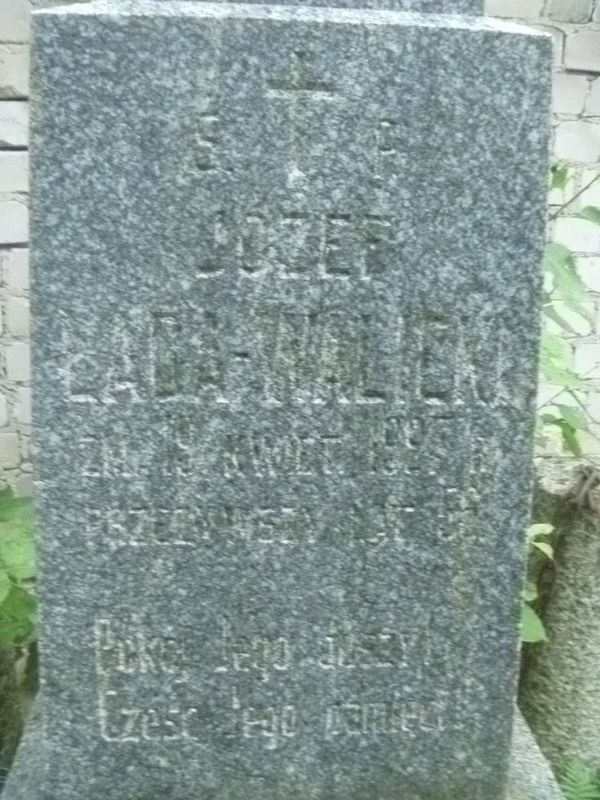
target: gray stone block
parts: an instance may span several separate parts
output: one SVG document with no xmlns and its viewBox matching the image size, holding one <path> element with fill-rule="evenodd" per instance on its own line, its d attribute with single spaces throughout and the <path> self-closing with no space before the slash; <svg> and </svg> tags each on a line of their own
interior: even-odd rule
<svg viewBox="0 0 600 800">
<path fill-rule="evenodd" d="M 300 5 L 307 7 L 313 6 L 320 7 L 339 7 L 385 9 L 419 13 L 446 14 L 453 15 L 482 15 L 484 11 L 484 0 L 307 0 Z M 275 5 L 299 5 L 298 0 L 279 0 L 275 3 L 271 0 L 254 0 L 254 2 Z M 216 2 L 227 2 L 227 0 L 216 0 Z"/>
<path fill-rule="evenodd" d="M 529 485 L 547 160 L 551 46 L 547 37 L 483 20 L 370 10 L 198 4 L 98 4 L 34 14 L 33 188 L 34 419 L 43 582 L 42 693 L 44 800 L 272 800 L 361 798 L 431 800 L 503 800 L 507 783 L 517 662 L 517 627 Z"/>
<path fill-rule="evenodd" d="M 510 769 L 510 780 L 508 800 L 565 800 L 553 775 L 551 768 L 541 752 L 531 732 L 521 714 L 517 712 L 515 722 L 512 755 Z"/>
</svg>

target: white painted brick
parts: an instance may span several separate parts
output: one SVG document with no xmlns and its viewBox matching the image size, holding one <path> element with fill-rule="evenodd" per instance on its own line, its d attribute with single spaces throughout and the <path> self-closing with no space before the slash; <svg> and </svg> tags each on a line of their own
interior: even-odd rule
<svg viewBox="0 0 600 800">
<path fill-rule="evenodd" d="M 0 427 L 5 427 L 8 423 L 8 407 L 6 395 L 0 394 Z"/>
<path fill-rule="evenodd" d="M 9 292 L 20 294 L 28 290 L 29 286 L 29 250 L 26 248 L 15 248 L 0 251 L 0 265 L 2 268 L 2 279 Z"/>
<path fill-rule="evenodd" d="M 562 206 L 566 203 L 573 197 L 577 190 L 577 172 L 571 168 L 568 172 L 567 180 L 564 189 L 553 189 L 549 195 L 549 206 Z"/>
<path fill-rule="evenodd" d="M 20 461 L 19 444 L 19 439 L 17 433 L 10 432 L 0 433 L 0 469 L 9 469 L 18 467 Z"/>
<path fill-rule="evenodd" d="M 28 105 L 27 101 L 3 100 L 0 103 L 0 148 L 26 147 L 28 143 Z"/>
<path fill-rule="evenodd" d="M 595 117 L 600 117 L 600 77 L 591 82 L 589 95 L 586 103 L 585 112 L 586 116 Z"/>
<path fill-rule="evenodd" d="M 7 376 L 9 381 L 22 382 L 29 382 L 31 373 L 30 360 L 30 348 L 29 344 L 22 342 L 18 342 L 7 345 L 6 350 L 6 360 Z"/>
<path fill-rule="evenodd" d="M 553 40 L 553 53 L 554 67 L 562 70 L 565 38 L 565 31 L 557 26 L 534 24 L 529 23 L 531 27 L 544 33 L 551 35 Z"/>
<path fill-rule="evenodd" d="M 542 406 L 554 401 L 557 393 L 556 386 L 550 384 L 540 383 L 539 382 L 537 391 L 536 406 Z"/>
<path fill-rule="evenodd" d="M 30 497 L 33 491 L 33 480 L 31 474 L 26 474 L 17 476 L 14 482 L 14 487 L 16 495 L 20 497 Z"/>
<path fill-rule="evenodd" d="M 19 430 L 20 438 L 20 466 L 22 470 L 27 463 L 28 472 L 30 468 L 29 466 L 31 459 L 31 444 L 30 437 L 23 434 L 23 430 Z M 21 426 L 23 428 L 27 430 L 28 426 Z"/>
<path fill-rule="evenodd" d="M 28 209 L 26 203 L 10 199 L 8 200 L 0 200 L 0 244 L 25 244 L 28 240 Z"/>
<path fill-rule="evenodd" d="M 29 39 L 30 23 L 30 8 L 28 0 L 0 0 L 0 40 L 6 42 L 27 42 Z"/>
<path fill-rule="evenodd" d="M 600 73 L 600 30 L 580 30 L 567 36 L 565 47 L 564 61 L 566 70 L 581 71 L 591 73 Z"/>
<path fill-rule="evenodd" d="M 579 274 L 590 291 L 600 293 L 600 256 L 580 256 L 577 262 Z M 600 344 L 598 346 L 600 351 Z"/>
<path fill-rule="evenodd" d="M 585 23 L 591 21 L 593 8 L 593 0 L 549 0 L 545 14 L 550 18 L 554 20 L 575 23 Z M 527 0 L 523 0 L 526 4 Z"/>
<path fill-rule="evenodd" d="M 561 122 L 557 127 L 555 143 L 555 155 L 560 160 L 588 163 L 596 163 L 600 158 L 600 123 L 583 120 Z"/>
<path fill-rule="evenodd" d="M 574 207 L 578 210 L 586 206 L 596 206 L 600 207 L 600 165 L 590 169 L 583 169 L 579 181 L 579 190 L 581 191 L 586 185 L 591 184 L 577 199 Z"/>
<path fill-rule="evenodd" d="M 18 413 L 19 421 L 24 424 L 31 424 L 31 389 L 28 387 L 21 387 L 18 392 Z"/>
<path fill-rule="evenodd" d="M 583 431 L 578 436 L 584 456 L 597 463 L 600 457 L 600 431 L 592 424 L 589 432 Z"/>
<path fill-rule="evenodd" d="M 20 193 L 28 191 L 28 155 L 27 151 L 0 151 L 0 192 L 5 192 L 9 193 L 13 192 Z"/>
<path fill-rule="evenodd" d="M 0 44 L 0 98 L 27 97 L 29 89 L 29 47 L 24 44 Z"/>
<path fill-rule="evenodd" d="M 554 302 L 554 308 L 564 321 L 569 324 L 574 333 L 572 335 L 581 337 L 590 335 L 593 331 L 592 327 L 595 316 L 595 307 L 592 300 L 586 300 L 581 305 L 582 310 L 586 316 L 573 311 L 561 301 L 557 299 Z M 562 328 L 555 323 L 549 321 L 548 323 L 552 331 L 559 334 L 562 333 Z"/>
<path fill-rule="evenodd" d="M 505 18 L 532 19 L 537 19 L 541 17 L 544 4 L 544 0 L 486 0 L 485 5 L 485 14 L 489 16 Z"/>
<path fill-rule="evenodd" d="M 588 77 L 577 74 L 561 73 L 555 76 L 553 90 L 553 111 L 558 114 L 581 115 L 583 112 L 590 85 Z"/>
<path fill-rule="evenodd" d="M 596 423 L 600 423 L 600 393 L 595 392 L 591 392 L 588 396 L 587 400 L 585 404 L 588 412 L 592 418 Z M 597 436 L 600 432 L 597 430 L 595 430 Z"/>
<path fill-rule="evenodd" d="M 8 333 L 12 336 L 18 338 L 25 338 L 29 336 L 30 332 L 30 315 L 29 302 L 26 298 L 20 297 L 8 297 L 6 304 L 6 324 Z"/>
<path fill-rule="evenodd" d="M 600 378 L 600 348 L 598 344 L 591 342 L 582 342 L 575 345 L 575 370 L 582 376 L 590 380 L 596 380 Z"/>
<path fill-rule="evenodd" d="M 560 217 L 555 224 L 555 229 L 554 237 L 556 241 L 564 245 L 573 251 L 579 253 L 597 254 L 600 253 L 600 226 L 583 219 L 575 217 Z"/>
</svg>

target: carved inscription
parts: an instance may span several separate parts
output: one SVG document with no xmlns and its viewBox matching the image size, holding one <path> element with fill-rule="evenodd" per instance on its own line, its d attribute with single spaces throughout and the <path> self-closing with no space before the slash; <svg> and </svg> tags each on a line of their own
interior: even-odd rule
<svg viewBox="0 0 600 800">
<path fill-rule="evenodd" d="M 263 679 L 267 679 L 272 671 L 280 673 L 289 671 L 291 664 L 291 647 L 289 641 L 284 637 L 277 637 L 234 635 L 231 625 L 223 620 L 221 645 L 222 661 L 214 670 L 220 673 L 259 673 Z"/>
<path fill-rule="evenodd" d="M 72 341 L 67 341 L 68 350 L 61 373 L 70 402 L 106 405 L 121 402 L 142 402 L 151 398 L 161 402 L 184 398 L 227 405 L 241 392 L 240 362 L 247 363 L 264 403 L 274 406 L 297 403 L 337 403 L 363 405 L 383 402 L 396 384 L 392 367 L 376 357 L 381 335 L 369 314 L 315 313 L 273 313 L 254 311 L 249 314 L 245 328 L 235 339 L 227 327 L 227 319 L 216 311 L 207 309 L 183 310 L 172 307 L 158 307 L 144 320 L 138 320 L 142 333 L 138 332 L 135 349 L 130 338 L 124 343 L 119 333 L 114 343 L 121 349 L 108 351 L 112 366 L 102 374 L 92 356 L 83 360 L 76 352 L 71 355 Z M 391 346 L 399 348 L 400 319 L 385 334 Z M 90 349 L 97 347 L 88 331 Z"/>
<path fill-rule="evenodd" d="M 309 141 L 314 132 L 307 124 L 307 108 L 312 102 L 330 103 L 339 99 L 333 82 L 323 80 L 317 77 L 306 52 L 297 51 L 292 54 L 292 61 L 289 74 L 283 78 L 271 79 L 267 81 L 267 97 L 284 102 L 287 109 L 289 133 L 289 176 L 292 181 L 304 175 L 309 168 L 311 152 Z"/>
<path fill-rule="evenodd" d="M 195 127 L 195 139 L 194 156 L 196 169 L 201 172 L 207 172 L 216 168 L 216 150 L 218 142 L 218 129 L 219 119 L 217 113 L 217 104 L 213 97 L 208 97 L 196 112 Z"/>
<path fill-rule="evenodd" d="M 162 702 L 151 709 L 136 707 L 135 700 L 129 701 L 127 697 L 114 690 L 106 690 L 99 695 L 99 717 L 101 736 L 104 741 L 116 743 L 163 742 L 180 742 L 184 740 L 200 740 L 197 731 L 199 709 L 193 707 L 189 708 L 181 707 L 177 702 L 169 703 Z"/>
<path fill-rule="evenodd" d="M 296 705 L 259 703 L 250 698 L 245 701 L 241 699 L 234 688 L 225 731 L 225 737 L 239 740 L 262 739 L 267 749 L 272 749 L 277 746 L 279 738 L 289 739 L 295 737 L 298 732 L 298 711 Z"/>
<path fill-rule="evenodd" d="M 399 142 L 398 123 L 391 119 L 382 119 L 377 124 L 375 131 L 375 167 L 373 177 L 373 184 L 378 187 L 384 184 L 386 178 L 400 166 L 398 162 Z"/>
<path fill-rule="evenodd" d="M 128 508 L 88 509 L 88 526 L 97 538 L 111 548 L 125 547 L 194 547 L 216 544 L 245 544 L 259 546 L 273 545 L 290 546 L 311 541 L 309 510 L 286 507 L 247 508 L 228 506 L 209 507 L 185 505 L 158 507 L 136 504 Z"/>
<path fill-rule="evenodd" d="M 150 547 L 207 547 L 219 545 L 246 545 L 250 547 L 297 547 L 303 544 L 311 545 L 331 538 L 330 525 L 310 508 L 280 507 L 250 509 L 230 506 L 208 507 L 183 505 L 157 508 L 132 504 L 129 508 L 90 508 L 87 512 L 87 527 L 94 539 L 112 549 L 123 547 L 143 548 Z M 478 507 L 469 508 L 466 501 L 461 505 L 455 502 L 457 489 L 440 490 L 437 504 L 432 507 L 414 505 L 414 499 L 396 500 L 355 508 L 350 506 L 346 513 L 340 512 L 338 524 L 343 526 L 343 540 L 370 547 L 392 546 L 402 551 L 418 553 L 412 532 L 425 523 L 434 526 L 429 545 L 446 545 L 462 536 L 473 536 L 477 529 Z"/>
<path fill-rule="evenodd" d="M 213 475 L 229 478 L 248 477 L 366 475 L 384 475 L 420 479 L 415 485 L 437 478 L 441 487 L 458 489 L 469 484 L 468 475 L 492 477 L 497 462 L 486 439 L 471 434 L 468 417 L 456 415 L 456 426 L 446 416 L 416 417 L 400 414 L 386 415 L 379 406 L 368 406 L 360 416 L 348 413 L 330 424 L 323 422 L 318 429 L 271 433 L 256 429 L 251 425 L 239 432 L 217 429 L 205 435 L 189 422 L 189 418 L 176 415 L 168 420 L 156 440 L 143 440 L 134 444 L 123 442 L 123 429 L 82 432 L 74 452 L 82 476 L 92 478 L 144 478 L 159 469 L 163 475 L 183 477 Z M 451 449 L 460 445 L 464 446 L 464 459 L 453 458 Z M 480 465 L 480 473 L 475 467 L 466 473 L 470 461 Z"/>
<path fill-rule="evenodd" d="M 411 737 L 424 734 L 442 734 L 447 726 L 446 719 L 449 697 L 441 695 L 429 702 L 425 699 L 408 701 L 395 692 L 393 699 L 376 702 L 366 701 L 360 697 L 355 697 L 347 701 L 328 706 L 325 713 L 325 734 L 327 738 L 346 736 L 394 736 Z"/>
<path fill-rule="evenodd" d="M 424 413 L 445 413 L 448 417 L 473 404 L 513 406 L 513 388 L 505 373 L 506 352 L 513 344 L 502 320 L 498 318 L 494 335 L 498 340 L 484 365 L 479 364 L 482 344 L 471 340 L 473 334 L 459 317 L 443 312 L 419 312 L 415 319 L 400 314 L 381 327 L 375 315 L 360 309 L 304 312 L 250 308 L 233 331 L 226 316 L 217 308 L 200 308 L 166 305 L 90 325 L 78 336 L 65 334 L 59 375 L 69 402 L 109 406 L 115 404 L 182 401 L 227 406 L 244 395 L 272 407 L 302 404 L 352 406 L 383 404 L 406 406 L 416 400 Z M 365 252 L 372 274 L 385 267 L 388 227 L 384 218 L 371 217 Z M 346 230 L 347 219 L 334 219 L 328 237 L 328 269 L 341 275 L 344 271 L 340 230 Z M 303 267 L 296 262 L 294 269 L 300 273 Z"/>
<path fill-rule="evenodd" d="M 311 630 L 312 642 L 305 651 L 297 647 L 297 635 L 246 634 L 243 627 L 222 619 L 219 646 L 207 648 L 215 660 L 197 664 L 169 638 L 154 634 L 135 617 L 117 622 L 105 617 L 95 625 L 98 690 L 98 718 L 102 738 L 110 743 L 202 741 L 204 720 L 220 721 L 216 730 L 226 739 L 257 740 L 270 750 L 302 733 L 330 738 L 348 736 L 415 736 L 422 733 L 443 734 L 452 697 L 446 690 L 436 689 L 417 701 L 394 691 L 390 697 L 377 698 L 377 691 L 351 694 L 318 710 L 317 717 L 307 718 L 300 699 L 279 702 L 279 688 L 288 673 L 306 670 L 351 672 L 411 671 L 411 676 L 422 681 L 430 663 L 437 661 L 439 670 L 451 663 L 455 643 L 437 640 L 423 623 L 419 629 L 403 631 L 390 628 L 363 630 L 357 627 L 331 625 Z M 192 677 L 200 666 L 223 682 L 225 706 L 197 699 L 199 680 Z M 137 681 L 160 678 L 152 708 L 137 701 Z"/>
<path fill-rule="evenodd" d="M 131 675 L 153 674 L 158 675 L 185 675 L 187 657 L 185 641 L 174 636 L 149 636 L 145 628 L 139 619 L 132 617 L 126 628 L 116 629 L 110 619 L 101 619 L 97 621 L 95 629 L 95 645 L 97 672 L 102 676 L 114 674 Z"/>
<path fill-rule="evenodd" d="M 395 220 L 391 215 L 370 213 L 360 214 L 340 210 L 326 214 L 310 213 L 304 210 L 281 210 L 268 213 L 261 210 L 237 212 L 234 216 L 218 209 L 207 221 L 206 254 L 199 260 L 198 279 L 209 279 L 232 273 L 243 279 L 259 280 L 271 276 L 289 280 L 324 279 L 354 279 L 365 282 L 384 275 L 393 268 L 396 243 Z"/>
<path fill-rule="evenodd" d="M 184 640 L 176 636 L 153 633 L 135 616 L 116 624 L 109 618 L 99 619 L 95 624 L 94 639 L 98 688 L 98 718 L 101 736 L 105 741 L 116 743 L 139 742 L 176 742 L 188 739 L 197 740 L 198 708 L 185 702 L 188 657 Z M 156 698 L 156 703 L 150 708 L 140 706 L 131 687 L 145 678 L 166 681 L 168 690 Z"/>
</svg>

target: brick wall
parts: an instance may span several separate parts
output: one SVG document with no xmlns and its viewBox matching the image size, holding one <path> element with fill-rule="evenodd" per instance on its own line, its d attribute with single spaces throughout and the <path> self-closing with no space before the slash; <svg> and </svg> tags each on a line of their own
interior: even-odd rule
<svg viewBox="0 0 600 800">
<path fill-rule="evenodd" d="M 8 482 L 20 492 L 30 491 L 30 390 L 29 339 L 27 173 L 28 18 L 30 1 L 26 0 L 0 0 L 0 488 Z M 600 0 L 487 0 L 486 7 L 488 15 L 520 20 L 550 32 L 555 40 L 555 154 L 573 167 L 573 176 L 567 190 L 569 195 L 584 187 L 600 169 Z M 578 253 L 581 273 L 589 288 L 589 302 L 593 323 L 572 320 L 579 335 L 573 339 L 577 366 L 591 378 L 588 407 L 600 421 L 600 227 L 595 228 L 576 218 L 575 214 L 584 205 L 600 205 L 600 182 L 578 199 L 556 222 L 555 236 Z M 600 440 L 589 436 L 585 446 L 589 453 L 600 456 Z M 550 201 L 557 209 L 566 198 L 556 191 Z"/>
<path fill-rule="evenodd" d="M 0 487 L 7 481 L 22 493 L 30 490 L 30 467 L 29 445 L 30 431 L 28 253 L 27 249 L 28 233 L 27 189 L 28 179 L 27 145 L 28 137 L 28 6 L 20 0 L 0 0 Z"/>
<path fill-rule="evenodd" d="M 486 0 L 487 15 L 521 21 L 552 34 L 555 43 L 554 110 L 553 152 L 556 159 L 569 165 L 571 176 L 565 191 L 554 191 L 550 198 L 551 214 L 558 212 L 565 202 L 582 190 L 600 173 L 600 0 Z M 588 322 L 564 309 L 560 309 L 577 334 L 570 339 L 574 352 L 576 369 L 589 379 L 586 406 L 594 418 L 599 421 L 596 431 L 583 437 L 584 453 L 595 460 L 600 460 L 600 411 L 600 228 L 578 218 L 577 213 L 586 205 L 600 205 L 600 180 L 559 214 L 550 231 L 552 238 L 566 245 L 576 253 L 580 273 L 588 288 L 586 305 L 592 321 Z M 556 394 L 555 388 L 541 387 L 540 402 Z M 566 404 L 573 403 L 566 397 Z"/>
</svg>

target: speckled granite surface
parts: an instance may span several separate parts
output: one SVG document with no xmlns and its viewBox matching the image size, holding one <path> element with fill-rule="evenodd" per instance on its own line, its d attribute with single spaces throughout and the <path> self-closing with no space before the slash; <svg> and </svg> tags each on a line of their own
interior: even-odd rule
<svg viewBox="0 0 600 800">
<path fill-rule="evenodd" d="M 559 788 L 547 762 L 541 753 L 531 732 L 521 714 L 517 711 L 515 721 L 509 773 L 509 782 L 506 800 L 565 800 Z M 31 719 L 27 734 L 19 752 L 10 783 L 3 798 L 9 797 L 13 800 L 42 800 L 43 776 L 46 762 L 39 710 Z M 399 785 L 397 795 L 398 799 L 405 797 Z"/>
<path fill-rule="evenodd" d="M 301 3 L 297 0 L 280 0 L 276 3 L 271 0 L 253 0 L 256 2 L 274 5 L 317 6 L 369 8 L 386 8 L 391 10 L 438 14 L 454 14 L 483 15 L 483 0 L 309 0 Z"/>
<path fill-rule="evenodd" d="M 508 800 L 564 800 L 563 796 L 550 769 L 522 715 L 518 712 L 515 721 L 514 739 L 510 769 L 510 785 Z"/>
<path fill-rule="evenodd" d="M 349 9 L 190 4 L 98 4 L 37 13 L 34 24 L 33 204 L 34 402 L 42 566 L 44 750 L 43 800 L 322 800 L 504 800 L 509 758 L 525 518 L 527 514 L 547 153 L 551 44 L 547 37 L 477 19 Z"/>
</svg>

